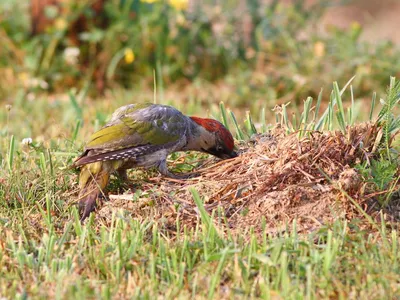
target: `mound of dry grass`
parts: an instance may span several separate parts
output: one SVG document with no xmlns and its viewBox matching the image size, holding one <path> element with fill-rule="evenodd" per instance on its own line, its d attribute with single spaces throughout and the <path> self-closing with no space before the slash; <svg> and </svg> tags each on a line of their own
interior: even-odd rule
<svg viewBox="0 0 400 300">
<path fill-rule="evenodd" d="M 173 232 L 176 228 L 176 219 L 179 218 L 181 224 L 190 227 L 196 226 L 200 218 L 197 207 L 191 194 L 191 188 L 196 189 L 203 198 L 205 209 L 210 212 L 219 207 L 223 208 L 224 215 L 231 232 L 242 232 L 251 226 L 256 231 L 260 231 L 263 221 L 272 234 L 277 233 L 285 228 L 286 223 L 296 219 L 299 231 L 311 231 L 331 222 L 337 217 L 354 218 L 362 218 L 362 214 L 349 197 L 366 210 L 371 206 L 372 191 L 353 167 L 357 163 L 371 159 L 381 138 L 378 126 L 370 123 L 349 127 L 347 134 L 339 132 L 310 132 L 301 138 L 296 134 L 286 134 L 282 128 L 276 127 L 269 134 L 258 136 L 245 146 L 241 147 L 241 155 L 235 159 L 218 162 L 202 169 L 200 177 L 184 181 L 157 178 L 142 185 L 142 189 L 150 191 L 147 197 L 132 202 L 132 194 L 110 195 L 110 201 L 105 203 L 96 216 L 99 222 L 109 222 L 113 211 L 121 208 L 134 217 L 140 219 L 150 217 L 158 221 Z M 154 193 L 155 184 L 157 188 Z"/>
</svg>

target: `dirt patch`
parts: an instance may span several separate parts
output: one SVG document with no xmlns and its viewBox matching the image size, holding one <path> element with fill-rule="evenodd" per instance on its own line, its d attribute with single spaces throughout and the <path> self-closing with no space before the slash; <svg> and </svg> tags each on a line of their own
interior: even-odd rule
<svg viewBox="0 0 400 300">
<path fill-rule="evenodd" d="M 362 213 L 349 199 L 349 197 L 365 209 L 371 204 L 371 192 L 359 174 L 352 166 L 371 158 L 380 139 L 379 129 L 373 124 L 366 123 L 348 129 L 346 134 L 339 132 L 310 132 L 301 137 L 296 133 L 287 135 L 282 128 L 275 128 L 269 134 L 256 137 L 249 144 L 241 146 L 241 155 L 233 160 L 216 162 L 210 159 L 209 166 L 202 168 L 200 177 L 184 181 L 155 178 L 150 182 L 144 182 L 141 187 L 144 192 L 148 191 L 147 196 L 136 199 L 132 193 L 121 195 L 110 195 L 110 201 L 106 202 L 96 215 L 98 221 L 109 223 L 113 211 L 123 209 L 124 213 L 139 219 L 150 217 L 158 221 L 173 232 L 176 228 L 178 217 L 182 226 L 195 227 L 200 219 L 199 212 L 191 193 L 192 188 L 196 189 L 203 199 L 205 209 L 210 213 L 214 210 L 222 208 L 224 218 L 228 222 L 222 222 L 221 227 L 229 228 L 231 233 L 242 232 L 252 227 L 258 233 L 264 225 L 273 234 L 284 230 L 286 224 L 296 218 L 298 230 L 307 232 L 315 230 L 337 218 L 362 218 Z"/>
<path fill-rule="evenodd" d="M 400 2 L 397 0 L 385 0 L 381 1 L 367 0 L 352 0 L 348 1 L 326 1 L 327 8 L 318 25 L 318 31 L 323 32 L 332 25 L 341 28 L 349 28 L 357 22 L 362 26 L 363 30 L 360 39 L 373 43 L 388 41 L 395 43 L 396 45 L 400 45 L 400 33 L 392 29 L 398 22 L 398 16 L 400 12 Z M 322 2 L 321 0 L 305 0 L 306 5 L 311 6 Z M 293 3 L 293 0 L 284 0 L 283 3 Z M 270 0 L 265 0 L 266 3 L 270 3 Z"/>
</svg>

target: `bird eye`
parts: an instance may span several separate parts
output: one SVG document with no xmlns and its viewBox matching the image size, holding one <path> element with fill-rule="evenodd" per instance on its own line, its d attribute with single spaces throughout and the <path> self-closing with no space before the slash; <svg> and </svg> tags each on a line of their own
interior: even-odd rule
<svg viewBox="0 0 400 300">
<path fill-rule="evenodd" d="M 216 148 L 217 152 L 219 152 L 223 151 L 223 150 L 222 146 L 218 145 Z"/>
</svg>

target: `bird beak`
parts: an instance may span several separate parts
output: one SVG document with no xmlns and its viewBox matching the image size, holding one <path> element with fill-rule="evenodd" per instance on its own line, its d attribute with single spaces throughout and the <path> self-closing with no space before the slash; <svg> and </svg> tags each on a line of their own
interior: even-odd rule
<svg viewBox="0 0 400 300">
<path fill-rule="evenodd" d="M 237 157 L 239 155 L 234 151 L 230 152 L 232 153 L 227 154 L 223 154 L 218 156 L 219 158 L 224 159 L 229 159 Z"/>
<path fill-rule="evenodd" d="M 237 152 L 233 151 L 232 151 L 229 156 L 231 157 L 229 158 L 234 158 L 238 156 Z"/>
<path fill-rule="evenodd" d="M 234 158 L 238 156 L 237 152 L 233 151 L 232 151 L 229 153 L 225 153 L 217 152 L 212 149 L 206 149 L 202 148 L 201 151 L 212 155 L 224 160 Z"/>
</svg>

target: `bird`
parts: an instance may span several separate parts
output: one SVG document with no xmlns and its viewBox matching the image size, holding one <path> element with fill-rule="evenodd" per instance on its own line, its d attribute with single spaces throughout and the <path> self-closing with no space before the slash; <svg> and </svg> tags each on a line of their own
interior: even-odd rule
<svg viewBox="0 0 400 300">
<path fill-rule="evenodd" d="M 229 159 L 237 156 L 233 137 L 229 130 L 217 120 L 185 115 L 174 107 L 165 105 L 148 103 L 137 103 L 123 106 L 117 109 L 105 125 L 91 136 L 86 144 L 82 154 L 73 162 L 72 167 L 80 169 L 79 180 L 80 191 L 78 196 L 81 221 L 85 220 L 96 208 L 96 204 L 108 183 L 111 174 L 118 174 L 123 181 L 128 179 L 126 170 L 138 167 L 149 168 L 155 167 L 162 175 L 172 178 L 187 178 L 186 175 L 175 174 L 169 171 L 167 165 L 167 158 L 169 154 L 179 151 L 198 151 L 210 154 L 221 159 Z"/>
</svg>

